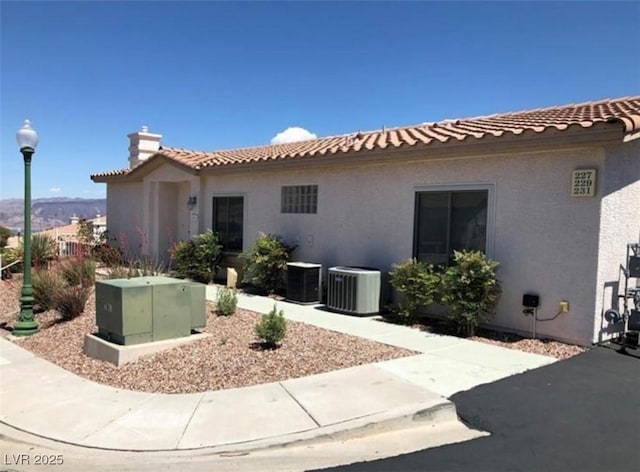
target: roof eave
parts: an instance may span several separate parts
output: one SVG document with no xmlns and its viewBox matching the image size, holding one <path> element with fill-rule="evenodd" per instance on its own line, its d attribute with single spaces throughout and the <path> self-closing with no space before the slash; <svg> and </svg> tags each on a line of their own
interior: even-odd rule
<svg viewBox="0 0 640 472">
<path fill-rule="evenodd" d="M 141 181 L 143 177 L 166 164 L 173 166 L 189 174 L 194 175 L 198 175 L 198 169 L 175 160 L 159 151 L 152 155 L 146 160 L 124 174 L 106 175 L 92 175 L 91 179 L 96 183 L 130 182 Z"/>
<path fill-rule="evenodd" d="M 257 170 L 262 169 L 307 167 L 315 165 L 323 166 L 328 164 L 335 165 L 337 158 L 340 165 L 361 165 L 366 163 L 391 162 L 400 158 L 404 159 L 410 156 L 418 160 L 489 155 L 511 154 L 515 152 L 535 152 L 553 149 L 563 149 L 597 147 L 620 143 L 624 140 L 625 134 L 622 124 L 601 122 L 587 128 L 575 124 L 564 130 L 549 128 L 542 132 L 526 131 L 520 134 L 508 134 L 500 136 L 487 135 L 481 138 L 470 137 L 463 140 L 451 140 L 444 142 L 435 141 L 428 144 L 418 143 L 412 146 L 387 147 L 356 151 L 352 150 L 337 152 L 339 153 L 299 157 L 301 156 L 269 161 L 228 163 L 224 165 L 215 165 L 201 168 L 201 174 L 244 171 L 248 168 Z"/>
</svg>

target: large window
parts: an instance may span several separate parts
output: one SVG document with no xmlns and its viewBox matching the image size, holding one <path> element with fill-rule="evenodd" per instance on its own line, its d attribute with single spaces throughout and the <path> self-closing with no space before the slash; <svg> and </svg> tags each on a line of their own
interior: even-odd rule
<svg viewBox="0 0 640 472">
<path fill-rule="evenodd" d="M 292 213 L 315 214 L 317 213 L 318 185 L 302 185 L 300 186 L 283 186 L 281 196 L 281 213 Z"/>
<path fill-rule="evenodd" d="M 223 250 L 236 251 L 242 251 L 243 247 L 243 213 L 244 201 L 243 197 L 213 197 L 213 208 L 212 229 L 219 235 Z"/>
<path fill-rule="evenodd" d="M 432 191 L 416 192 L 416 200 L 414 246 L 414 257 L 423 262 L 435 264 L 443 264 L 447 265 L 451 263 L 454 250 L 480 250 L 486 252 L 487 240 L 488 190 L 460 190 L 456 191 Z"/>
</svg>

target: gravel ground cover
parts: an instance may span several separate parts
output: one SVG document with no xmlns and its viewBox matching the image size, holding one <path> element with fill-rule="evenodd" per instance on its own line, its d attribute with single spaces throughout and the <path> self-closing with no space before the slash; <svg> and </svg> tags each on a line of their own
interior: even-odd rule
<svg viewBox="0 0 640 472">
<path fill-rule="evenodd" d="M 39 333 L 28 338 L 16 340 L 20 345 L 41 357 L 81 376 L 100 383 L 120 388 L 150 392 L 175 393 L 191 393 L 247 386 L 305 376 L 415 354 L 411 351 L 291 321 L 287 321 L 287 334 L 278 350 L 264 350 L 258 344 L 253 328 L 261 315 L 239 308 L 234 316 L 220 317 L 214 314 L 214 304 L 207 302 L 208 317 L 206 331 L 212 336 L 164 352 L 142 357 L 137 361 L 118 368 L 108 363 L 87 357 L 83 352 L 84 335 L 97 331 L 95 324 L 95 299 L 93 294 L 87 303 L 84 314 L 70 321 L 60 323 L 58 314 L 52 310 L 35 315 L 41 329 Z M 0 282 L 0 326 L 10 327 L 16 319 L 21 281 L 17 278 Z"/>
<path fill-rule="evenodd" d="M 534 339 L 526 338 L 516 334 L 496 331 L 483 328 L 478 328 L 476 336 L 467 338 L 470 340 L 535 354 L 543 355 L 553 357 L 560 360 L 569 358 L 586 351 L 587 348 L 546 339 Z M 425 318 L 419 323 L 412 325 L 413 328 L 432 333 L 439 334 L 448 334 L 446 323 L 442 320 L 430 318 Z"/>
<path fill-rule="evenodd" d="M 514 334 L 494 332 L 495 331 L 480 330 L 480 335 L 469 338 L 472 340 L 527 352 L 549 356 L 559 359 L 566 359 L 586 351 L 587 348 L 555 341 L 544 339 L 528 339 Z"/>
<path fill-rule="evenodd" d="M 254 326 L 261 315 L 239 308 L 234 316 L 221 317 L 214 315 L 214 304 L 207 302 L 208 317 L 206 331 L 212 335 L 207 338 L 160 353 L 143 357 L 137 361 L 118 368 L 108 363 L 87 357 L 83 352 L 84 335 L 97 331 L 95 324 L 95 299 L 92 293 L 82 316 L 63 323 L 56 311 L 47 311 L 36 315 L 41 331 L 32 337 L 16 340 L 20 345 L 41 357 L 90 380 L 120 388 L 150 392 L 173 393 L 190 393 L 247 386 L 305 376 L 415 354 L 411 351 L 291 321 L 287 321 L 287 335 L 278 349 L 266 351 L 260 347 L 254 332 Z M 585 348 L 553 341 L 528 339 L 514 335 L 481 330 L 472 340 L 562 359 L 584 352 Z M 20 276 L 0 282 L 0 328 L 10 328 L 17 317 L 21 280 Z M 421 324 L 415 327 L 428 331 L 442 332 L 438 325 Z"/>
</svg>

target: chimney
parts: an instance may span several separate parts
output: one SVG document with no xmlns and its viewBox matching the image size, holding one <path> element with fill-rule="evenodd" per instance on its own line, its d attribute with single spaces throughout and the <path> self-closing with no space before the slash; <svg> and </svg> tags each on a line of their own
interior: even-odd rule
<svg viewBox="0 0 640 472">
<path fill-rule="evenodd" d="M 161 137 L 163 135 L 150 133 L 147 126 L 143 125 L 140 131 L 128 135 L 130 141 L 129 150 L 129 162 L 130 168 L 132 168 L 150 157 L 159 150 Z"/>
<path fill-rule="evenodd" d="M 74 213 L 70 218 L 70 224 L 74 225 L 79 223 L 79 217 Z"/>
</svg>

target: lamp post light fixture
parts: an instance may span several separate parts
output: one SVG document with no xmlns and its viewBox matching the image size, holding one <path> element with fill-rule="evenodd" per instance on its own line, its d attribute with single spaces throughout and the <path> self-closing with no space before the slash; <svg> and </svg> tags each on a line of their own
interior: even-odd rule
<svg viewBox="0 0 640 472">
<path fill-rule="evenodd" d="M 193 211 L 194 209 L 197 205 L 197 196 L 195 195 L 190 195 L 187 201 L 187 206 L 190 211 Z"/>
<path fill-rule="evenodd" d="M 32 156 L 38 143 L 38 133 L 32 128 L 29 120 L 25 120 L 23 127 L 16 134 L 17 141 L 24 160 L 25 179 L 24 184 L 24 224 L 23 243 L 24 247 L 23 274 L 23 283 L 20 301 L 20 311 L 18 320 L 14 325 L 12 334 L 16 336 L 29 336 L 38 332 L 38 324 L 34 319 L 33 308 L 34 300 L 31 279 L 31 166 Z"/>
</svg>

